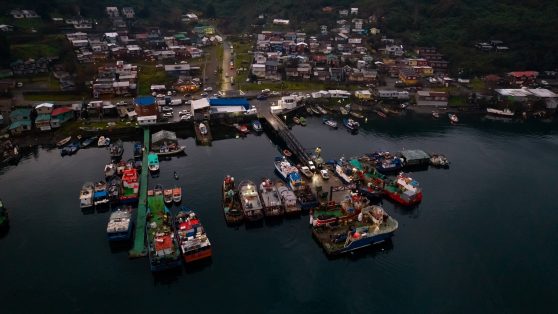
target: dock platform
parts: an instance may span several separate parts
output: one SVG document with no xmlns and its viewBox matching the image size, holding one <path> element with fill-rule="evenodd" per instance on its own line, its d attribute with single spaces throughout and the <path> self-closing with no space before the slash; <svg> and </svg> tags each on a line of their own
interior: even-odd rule
<svg viewBox="0 0 558 314">
<path fill-rule="evenodd" d="M 308 182 L 313 192 L 321 203 L 332 201 L 339 203 L 344 200 L 346 196 L 350 195 L 350 189 L 335 173 L 330 167 L 323 167 L 328 169 L 329 175 L 329 179 L 324 180 L 319 173 L 315 173 L 311 179 L 305 178 Z"/>
<path fill-rule="evenodd" d="M 194 128 L 196 136 L 196 142 L 200 145 L 211 145 L 212 140 L 212 136 L 208 121 L 207 123 L 206 121 L 203 122 L 195 122 L 194 124 Z M 200 123 L 203 123 L 207 129 L 207 134 L 202 134 L 199 127 Z"/>
<path fill-rule="evenodd" d="M 146 127 L 144 130 L 144 150 L 142 158 L 142 168 L 140 180 L 139 195 L 139 199 L 136 218 L 133 247 L 129 252 L 129 258 L 145 257 L 147 253 L 145 246 L 145 227 L 147 211 L 147 199 L 148 177 L 148 172 L 149 174 L 147 157 L 150 150 L 150 130 Z"/>
</svg>

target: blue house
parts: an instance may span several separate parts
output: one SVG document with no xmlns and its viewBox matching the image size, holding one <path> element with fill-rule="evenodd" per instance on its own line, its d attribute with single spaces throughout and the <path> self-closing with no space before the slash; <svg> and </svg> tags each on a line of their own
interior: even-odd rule
<svg viewBox="0 0 558 314">
<path fill-rule="evenodd" d="M 31 108 L 18 108 L 11 112 L 10 115 L 11 124 L 9 129 L 12 134 L 19 134 L 26 131 L 30 131 L 32 126 L 31 116 L 32 110 Z"/>
</svg>

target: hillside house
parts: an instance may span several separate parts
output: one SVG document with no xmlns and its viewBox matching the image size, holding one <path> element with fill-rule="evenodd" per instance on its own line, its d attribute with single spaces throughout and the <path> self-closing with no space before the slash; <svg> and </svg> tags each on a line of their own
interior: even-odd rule
<svg viewBox="0 0 558 314">
<path fill-rule="evenodd" d="M 424 91 L 417 91 L 416 96 L 416 102 L 418 106 L 425 106 L 446 107 L 448 104 L 448 95 L 446 92 Z"/>
<path fill-rule="evenodd" d="M 12 134 L 19 134 L 31 130 L 32 126 L 32 108 L 19 108 L 10 112 L 10 117 L 11 123 L 9 129 Z"/>
<path fill-rule="evenodd" d="M 74 112 L 71 108 L 65 107 L 61 107 L 54 109 L 51 114 L 51 126 L 52 128 L 56 128 L 60 127 L 66 122 L 74 118 Z"/>
<path fill-rule="evenodd" d="M 135 12 L 133 8 L 131 7 L 123 7 L 122 10 L 122 14 L 125 18 L 129 19 L 133 19 L 135 16 Z"/>
</svg>

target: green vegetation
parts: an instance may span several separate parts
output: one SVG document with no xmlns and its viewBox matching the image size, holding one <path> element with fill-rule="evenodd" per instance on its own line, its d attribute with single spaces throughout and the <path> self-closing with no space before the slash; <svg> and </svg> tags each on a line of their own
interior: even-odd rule
<svg viewBox="0 0 558 314">
<path fill-rule="evenodd" d="M 43 101 L 47 102 L 52 101 L 50 102 L 63 101 L 80 101 L 85 98 L 89 98 L 91 96 L 87 93 L 75 92 L 65 92 L 57 91 L 59 92 L 54 91 L 50 92 L 46 91 L 38 93 L 32 92 L 24 92 L 23 95 L 25 100 L 30 101 Z"/>
<path fill-rule="evenodd" d="M 152 84 L 153 85 L 165 84 L 166 85 L 171 84 L 175 81 L 172 78 L 168 77 L 163 68 L 157 69 L 154 64 L 145 63 L 140 65 L 140 69 L 138 75 L 138 95 L 146 95 L 151 94 L 150 88 Z"/>
</svg>

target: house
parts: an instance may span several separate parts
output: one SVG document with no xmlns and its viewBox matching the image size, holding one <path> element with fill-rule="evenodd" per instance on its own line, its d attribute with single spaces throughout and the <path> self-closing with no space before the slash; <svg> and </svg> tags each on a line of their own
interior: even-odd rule
<svg viewBox="0 0 558 314">
<path fill-rule="evenodd" d="M 252 64 L 252 74 L 259 78 L 265 78 L 266 72 L 266 65 L 264 64 Z"/>
<path fill-rule="evenodd" d="M 51 126 L 52 128 L 56 128 L 60 127 L 64 123 L 68 121 L 73 118 L 74 118 L 74 112 L 71 108 L 67 107 L 61 107 L 54 109 L 51 114 Z"/>
<path fill-rule="evenodd" d="M 329 81 L 330 79 L 330 73 L 328 68 L 315 68 L 313 76 L 319 80 L 320 81 Z"/>
<path fill-rule="evenodd" d="M 401 57 L 404 53 L 404 50 L 402 45 L 387 45 L 385 49 L 386 54 L 387 54 L 391 56 Z"/>
<path fill-rule="evenodd" d="M 328 90 L 328 92 L 331 98 L 343 98 L 345 99 L 350 97 L 351 95 L 351 93 L 347 91 L 343 90 Z"/>
<path fill-rule="evenodd" d="M 405 86 L 413 86 L 417 85 L 418 81 L 418 77 L 417 74 L 413 68 L 412 68 L 404 67 L 406 68 L 401 68 L 399 71 L 399 78 Z"/>
<path fill-rule="evenodd" d="M 174 65 L 165 65 L 164 68 L 165 72 L 169 75 L 174 76 L 189 76 L 190 74 L 190 64 L 176 64 Z"/>
<path fill-rule="evenodd" d="M 355 91 L 355 97 L 359 99 L 367 100 L 371 99 L 371 92 L 368 90 L 357 90 L 359 91 Z"/>
<path fill-rule="evenodd" d="M 347 17 L 349 14 L 349 10 L 345 9 L 341 9 L 343 10 L 339 10 L 339 15 L 342 17 Z"/>
<path fill-rule="evenodd" d="M 209 120 L 210 116 L 210 106 L 208 98 L 202 98 L 197 100 L 193 100 L 191 103 L 191 113 L 194 118 L 195 121 L 198 121 Z"/>
<path fill-rule="evenodd" d="M 129 19 L 133 19 L 135 16 L 135 12 L 133 8 L 131 7 L 123 7 L 122 10 L 122 14 L 125 18 Z"/>
<path fill-rule="evenodd" d="M 502 101 L 506 100 L 514 102 L 526 102 L 532 100 L 539 100 L 544 102 L 547 109 L 556 110 L 558 103 L 558 95 L 551 91 L 547 89 L 537 88 L 535 89 L 521 88 L 519 89 L 497 89 L 495 90 L 498 100 Z"/>
<path fill-rule="evenodd" d="M 38 115 L 35 120 L 35 127 L 40 130 L 43 131 L 48 131 L 52 129 L 51 126 L 51 114 L 38 114 Z"/>
<path fill-rule="evenodd" d="M 382 99 L 391 99 L 406 100 L 410 98 L 409 96 L 409 92 L 407 91 L 387 90 L 378 90 L 378 97 Z"/>
<path fill-rule="evenodd" d="M 50 103 L 42 103 L 34 107 L 38 115 L 45 114 L 49 114 L 49 116 L 52 112 L 54 107 L 54 104 Z"/>
<path fill-rule="evenodd" d="M 12 32 L 14 28 L 13 26 L 4 24 L 1 24 L 0 27 L 0 31 L 5 32 Z"/>
<path fill-rule="evenodd" d="M 417 91 L 416 96 L 416 102 L 418 106 L 427 106 L 446 107 L 448 104 L 448 95 L 446 92 L 424 91 Z"/>
<path fill-rule="evenodd" d="M 210 112 L 211 116 L 224 117 L 224 116 L 245 114 L 250 108 L 250 104 L 246 98 L 209 98 Z"/>
<path fill-rule="evenodd" d="M 9 128 L 9 131 L 13 134 L 20 134 L 26 131 L 30 131 L 31 130 L 31 126 L 32 124 L 30 120 L 22 120 L 18 121 L 12 122 Z"/>
<path fill-rule="evenodd" d="M 537 71 L 514 71 L 516 72 L 511 72 L 507 73 L 507 78 L 510 84 L 513 85 L 519 86 L 524 85 L 528 85 L 534 83 L 537 78 L 539 74 Z"/>
<path fill-rule="evenodd" d="M 359 9 L 357 8 L 350 8 L 350 14 L 353 15 L 358 15 Z"/>
<path fill-rule="evenodd" d="M 143 126 L 156 124 L 157 122 L 157 115 L 153 115 L 149 116 L 138 116 L 137 119 L 138 125 Z"/>
<path fill-rule="evenodd" d="M 119 17 L 119 11 L 117 7 L 106 7 L 106 12 L 109 17 L 110 18 L 114 18 Z"/>
<path fill-rule="evenodd" d="M 330 76 L 330 80 L 334 81 L 339 82 L 343 81 L 345 76 L 342 68 L 335 67 L 331 67 L 329 68 Z"/>
<path fill-rule="evenodd" d="M 301 63 L 303 64 L 299 64 L 297 67 L 298 76 L 304 79 L 309 79 L 311 76 L 312 69 L 311 65 L 306 63 Z"/>
<path fill-rule="evenodd" d="M 32 112 L 32 108 L 19 108 L 10 112 L 10 116 L 11 124 L 9 129 L 12 134 L 19 134 L 25 131 L 31 130 L 32 124 L 32 118 L 31 116 Z"/>
</svg>

